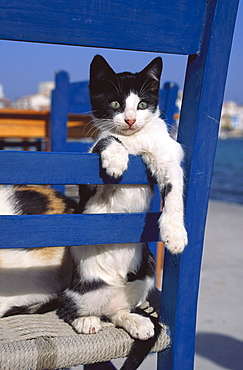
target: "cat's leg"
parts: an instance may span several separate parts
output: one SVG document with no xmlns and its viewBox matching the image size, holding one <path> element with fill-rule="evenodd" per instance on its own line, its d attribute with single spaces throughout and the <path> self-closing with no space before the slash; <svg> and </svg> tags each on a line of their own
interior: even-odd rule
<svg viewBox="0 0 243 370">
<path fill-rule="evenodd" d="M 103 290 L 93 292 L 92 294 L 87 293 L 83 295 L 78 294 L 68 290 L 65 291 L 61 305 L 57 312 L 60 318 L 69 323 L 77 333 L 84 334 L 96 334 L 101 328 L 100 316 L 104 315 L 108 317 L 114 325 L 124 328 L 133 338 L 137 338 L 142 340 L 146 340 L 154 335 L 154 326 L 150 319 L 134 313 L 131 313 L 129 308 L 123 308 L 118 310 L 115 306 L 119 305 L 122 307 L 129 306 L 126 295 L 122 289 L 119 289 L 119 294 L 113 289 L 112 291 L 108 289 L 101 289 Z M 103 300 L 102 304 L 103 308 L 99 307 L 99 302 Z M 124 300 L 120 299 L 124 294 Z M 113 297 L 110 296 L 113 290 Z M 103 304 L 108 300 L 107 305 Z M 114 308 L 116 312 L 111 312 Z"/>
<path fill-rule="evenodd" d="M 58 316 L 66 322 L 70 324 L 77 333 L 82 334 L 94 334 L 98 332 L 101 328 L 100 317 L 94 315 L 90 315 L 85 305 L 87 298 L 88 300 L 87 294 L 83 295 L 73 290 L 68 288 L 62 294 L 59 298 L 59 303 L 60 307 L 57 311 Z"/>
<path fill-rule="evenodd" d="M 143 159 L 157 181 L 163 200 L 163 211 L 159 220 L 159 224 L 161 237 L 170 253 L 181 253 L 187 244 L 187 233 L 184 226 L 184 215 L 183 192 L 183 171 L 180 165 L 181 161 L 183 158 L 183 152 L 180 145 L 178 143 L 171 139 L 167 155 L 158 152 L 151 155 L 144 154 Z M 177 152 L 177 154 L 170 154 L 169 149 L 173 152 Z"/>
<path fill-rule="evenodd" d="M 146 261 L 142 261 L 141 268 L 135 275 L 129 274 L 127 283 L 116 292 L 111 298 L 105 309 L 111 313 L 106 312 L 106 314 L 114 325 L 124 328 L 134 339 L 146 340 L 154 336 L 154 325 L 150 319 L 139 314 L 131 312 L 136 307 L 140 306 L 146 300 L 148 293 L 154 285 L 154 280 L 153 275 L 154 265 L 150 267 L 146 266 L 146 270 L 146 276 L 142 277 L 142 272 L 145 268 L 143 265 Z"/>
<path fill-rule="evenodd" d="M 184 226 L 184 215 L 183 192 L 183 173 L 182 169 L 178 164 L 174 164 L 171 168 L 167 168 L 167 178 L 165 183 L 162 189 L 163 207 L 163 211 L 159 219 L 159 222 L 161 237 L 165 245 L 170 251 L 172 253 L 181 253 L 184 249 L 188 242 L 187 237 L 187 233 Z"/>
<path fill-rule="evenodd" d="M 92 152 L 100 154 L 101 158 L 102 166 L 105 170 L 108 175 L 117 178 L 121 176 L 127 168 L 129 159 L 127 150 L 120 140 L 113 136 L 109 136 L 100 140 L 93 146 Z"/>
</svg>

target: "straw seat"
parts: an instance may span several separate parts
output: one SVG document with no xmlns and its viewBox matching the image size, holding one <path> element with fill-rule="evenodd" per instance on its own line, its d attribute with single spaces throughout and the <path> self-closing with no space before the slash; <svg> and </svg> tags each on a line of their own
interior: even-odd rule
<svg viewBox="0 0 243 370">
<path fill-rule="evenodd" d="M 21 369 L 22 370 L 31 370 L 53 369 L 107 361 L 111 359 L 119 358 L 127 356 L 133 342 L 133 340 L 127 332 L 121 328 L 116 328 L 113 324 L 104 322 L 102 324 L 102 329 L 96 334 L 88 335 L 82 334 L 78 334 L 72 329 L 70 325 L 59 319 L 55 311 L 51 311 L 44 314 L 20 315 L 5 317 L 0 320 L 0 369 L 5 370 Z M 170 339 L 169 330 L 166 325 L 161 324 L 162 328 L 161 334 L 152 351 L 158 352 L 170 346 Z M 159 295 L 158 291 L 154 291 L 149 300 L 152 306 L 158 311 L 159 306 Z M 147 301 L 143 306 L 145 310 L 152 308 Z"/>
</svg>

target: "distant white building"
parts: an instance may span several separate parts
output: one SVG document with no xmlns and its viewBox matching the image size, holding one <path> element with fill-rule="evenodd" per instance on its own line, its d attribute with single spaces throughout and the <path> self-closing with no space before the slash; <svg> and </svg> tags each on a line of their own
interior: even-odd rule
<svg viewBox="0 0 243 370">
<path fill-rule="evenodd" d="M 229 131 L 231 130 L 236 131 L 243 132 L 243 107 L 242 105 L 238 105 L 234 102 L 230 101 L 228 102 L 224 102 L 223 104 L 221 116 L 220 126 L 221 132 L 222 130 Z"/>
<path fill-rule="evenodd" d="M 46 110 L 50 109 L 51 96 L 51 92 L 54 88 L 54 82 L 41 82 L 39 85 L 39 89 L 37 93 L 32 95 L 26 96 L 22 98 L 19 98 L 14 104 L 14 108 L 19 109 L 39 110 Z"/>
<path fill-rule="evenodd" d="M 3 86 L 4 85 L 0 84 L 0 109 L 3 108 L 9 107 L 10 105 L 10 101 L 6 98 L 5 98 Z"/>
</svg>

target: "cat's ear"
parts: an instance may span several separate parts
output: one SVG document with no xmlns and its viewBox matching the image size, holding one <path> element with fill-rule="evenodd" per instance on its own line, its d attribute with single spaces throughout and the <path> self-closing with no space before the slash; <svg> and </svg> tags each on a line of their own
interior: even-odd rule
<svg viewBox="0 0 243 370">
<path fill-rule="evenodd" d="M 158 57 L 154 59 L 139 73 L 144 74 L 145 74 L 149 77 L 154 79 L 158 81 L 160 81 L 160 80 L 162 69 L 163 64 L 162 63 L 162 58 L 160 57 Z"/>
<path fill-rule="evenodd" d="M 93 59 L 90 66 L 90 80 L 101 80 L 109 78 L 113 75 L 115 75 L 115 73 L 113 70 L 104 58 L 100 55 L 96 55 Z"/>
<path fill-rule="evenodd" d="M 161 73 L 162 73 L 162 66 L 163 68 L 162 58 L 160 57 L 158 57 L 154 59 L 139 73 L 142 75 L 146 77 L 147 78 L 155 80 L 150 84 L 151 90 L 155 92 L 159 90 Z"/>
</svg>

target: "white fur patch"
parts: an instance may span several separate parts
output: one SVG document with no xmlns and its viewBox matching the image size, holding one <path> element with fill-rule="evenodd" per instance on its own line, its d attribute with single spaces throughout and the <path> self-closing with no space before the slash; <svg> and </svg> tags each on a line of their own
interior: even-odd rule
<svg viewBox="0 0 243 370">
<path fill-rule="evenodd" d="M 140 130 L 156 116 L 160 113 L 152 113 L 149 109 L 139 110 L 138 108 L 138 104 L 141 100 L 137 94 L 131 93 L 126 100 L 125 109 L 123 112 L 119 113 L 114 116 L 114 121 L 113 128 L 118 135 L 121 135 L 122 138 L 126 136 L 130 137 L 136 133 L 140 134 Z M 135 122 L 130 126 L 125 120 L 134 120 Z M 107 136 L 108 132 L 104 130 L 102 133 L 102 136 L 105 137 Z"/>
<path fill-rule="evenodd" d="M 146 340 L 153 336 L 154 334 L 154 326 L 150 319 L 137 314 L 132 313 L 125 311 L 119 311 L 117 314 L 111 317 L 111 321 L 117 326 L 120 326 L 124 328 L 133 338 L 142 340 Z"/>
<path fill-rule="evenodd" d="M 108 148 L 102 151 L 101 154 L 102 166 L 106 171 L 108 175 L 117 178 L 121 176 L 127 168 L 129 159 L 127 150 L 124 146 L 117 142 L 118 141 L 113 140 L 111 144 L 109 144 Z"/>
<path fill-rule="evenodd" d="M 80 317 L 74 320 L 72 323 L 73 328 L 75 329 L 77 333 L 84 334 L 94 334 L 98 332 L 101 328 L 101 325 L 100 318 L 96 316 L 90 316 L 86 317 Z"/>
<path fill-rule="evenodd" d="M 0 186 L 0 215 L 15 215 L 19 214 L 16 208 L 16 204 L 13 203 L 13 199 L 12 198 L 14 194 L 14 190 L 13 187 L 7 186 Z"/>
<path fill-rule="evenodd" d="M 181 253 L 187 244 L 187 234 L 184 225 L 183 212 L 183 172 L 180 165 L 183 158 L 183 152 L 181 146 L 169 136 L 166 125 L 163 120 L 159 118 L 159 114 L 158 110 L 154 115 L 146 109 L 137 112 L 133 130 L 127 128 L 124 122 L 124 114 L 122 113 L 116 116 L 118 126 L 120 125 L 124 128 L 120 130 L 120 134 L 115 135 L 123 144 L 126 148 L 129 154 L 137 155 L 141 155 L 145 163 L 157 181 L 161 192 L 167 184 L 171 184 L 171 190 L 165 199 L 165 204 L 162 215 L 159 220 L 160 232 L 162 240 L 164 240 L 166 247 L 173 253 Z M 87 213 L 96 213 L 96 205 L 98 212 L 103 210 L 104 213 L 121 212 L 125 209 L 125 212 L 143 212 L 148 210 L 148 205 L 151 198 L 149 187 L 143 188 L 147 193 L 146 202 L 142 202 L 141 186 L 133 186 L 134 192 L 127 191 L 126 186 L 121 186 L 102 193 L 97 194 L 89 203 L 87 209 Z M 127 110 L 133 109 L 137 103 L 138 98 L 135 94 L 131 94 L 127 99 Z M 106 137 L 111 133 L 103 131 L 101 137 Z M 106 157 L 109 157 L 109 146 L 106 153 Z M 102 197 L 102 207 L 100 207 L 100 200 Z M 126 208 L 120 205 L 126 203 Z M 134 207 L 135 202 L 137 206 Z"/>
</svg>

